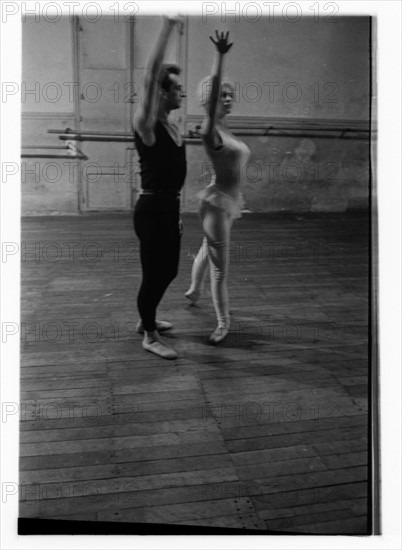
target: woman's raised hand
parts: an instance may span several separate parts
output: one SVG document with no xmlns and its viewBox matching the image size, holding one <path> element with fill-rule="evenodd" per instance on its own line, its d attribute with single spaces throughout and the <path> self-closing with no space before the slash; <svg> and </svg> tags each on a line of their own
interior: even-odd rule
<svg viewBox="0 0 402 550">
<path fill-rule="evenodd" d="M 232 46 L 233 44 L 234 43 L 229 44 L 228 41 L 229 32 L 223 33 L 225 32 L 221 32 L 219 36 L 218 31 L 215 31 L 216 38 L 216 42 L 211 36 L 209 37 L 215 46 L 217 50 L 220 54 L 224 54 L 228 52 Z"/>
</svg>

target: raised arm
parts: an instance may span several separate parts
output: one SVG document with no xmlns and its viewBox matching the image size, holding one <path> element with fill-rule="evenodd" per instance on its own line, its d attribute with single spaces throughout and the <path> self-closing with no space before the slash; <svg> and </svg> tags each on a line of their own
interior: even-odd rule
<svg viewBox="0 0 402 550">
<path fill-rule="evenodd" d="M 211 148 L 215 148 L 220 145 L 220 139 L 215 127 L 216 116 L 220 93 L 221 91 L 221 83 L 223 63 L 223 57 L 228 52 L 232 45 L 228 43 L 229 31 L 225 35 L 223 32 L 219 35 L 218 31 L 215 31 L 216 37 L 216 42 L 211 36 L 209 37 L 215 46 L 216 50 L 211 73 L 212 80 L 211 85 L 211 91 L 206 113 L 201 132 L 205 143 Z"/>
<path fill-rule="evenodd" d="M 174 27 L 179 21 L 179 17 L 163 17 L 163 22 L 161 30 L 155 43 L 148 57 L 144 71 L 143 83 L 141 92 L 140 101 L 134 119 L 134 127 L 137 132 L 145 144 L 151 146 L 155 140 L 154 130 L 157 114 L 159 94 L 159 80 L 161 69 L 168 44 L 171 35 Z"/>
</svg>

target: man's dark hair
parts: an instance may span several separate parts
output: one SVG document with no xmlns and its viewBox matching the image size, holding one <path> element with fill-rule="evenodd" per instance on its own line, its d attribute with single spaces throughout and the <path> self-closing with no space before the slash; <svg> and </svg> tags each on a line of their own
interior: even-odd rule
<svg viewBox="0 0 402 550">
<path fill-rule="evenodd" d="M 170 88 L 172 83 L 170 76 L 170 74 L 180 75 L 181 71 L 181 70 L 179 66 L 174 64 L 162 64 L 160 75 L 160 84 L 162 89 L 168 92 Z"/>
</svg>

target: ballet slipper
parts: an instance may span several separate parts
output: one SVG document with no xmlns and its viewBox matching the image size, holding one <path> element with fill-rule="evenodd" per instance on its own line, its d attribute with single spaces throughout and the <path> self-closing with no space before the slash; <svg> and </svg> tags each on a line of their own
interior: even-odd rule
<svg viewBox="0 0 402 550">
<path fill-rule="evenodd" d="M 172 329 L 173 325 L 169 322 L 156 320 L 156 330 L 159 332 L 164 332 Z M 141 320 L 137 323 L 136 328 L 136 332 L 139 334 L 144 334 L 144 328 Z"/>
<path fill-rule="evenodd" d="M 229 326 L 219 325 L 218 326 L 215 330 L 211 335 L 209 339 L 209 343 L 214 345 L 219 343 L 224 340 L 224 339 L 227 335 L 229 331 Z"/>
<path fill-rule="evenodd" d="M 193 291 L 189 290 L 185 293 L 185 297 L 188 299 L 194 304 L 199 300 L 200 296 L 200 291 Z"/>
<path fill-rule="evenodd" d="M 161 357 L 165 359 L 177 359 L 177 353 L 171 348 L 167 346 L 161 341 L 155 340 L 150 342 L 144 339 L 142 343 L 143 349 Z"/>
</svg>

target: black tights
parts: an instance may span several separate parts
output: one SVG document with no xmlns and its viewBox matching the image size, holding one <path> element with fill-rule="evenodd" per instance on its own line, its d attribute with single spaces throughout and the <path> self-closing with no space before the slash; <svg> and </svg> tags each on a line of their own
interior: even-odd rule
<svg viewBox="0 0 402 550">
<path fill-rule="evenodd" d="M 178 271 L 181 238 L 179 224 L 180 217 L 179 212 L 179 204 L 177 200 L 169 201 L 162 204 L 158 198 L 144 196 L 139 198 L 134 214 L 134 228 L 140 242 L 140 256 L 142 268 L 142 280 L 137 299 L 138 310 L 143 324 L 144 330 L 148 332 L 156 330 L 156 309 L 169 285 L 177 275 Z"/>
</svg>

